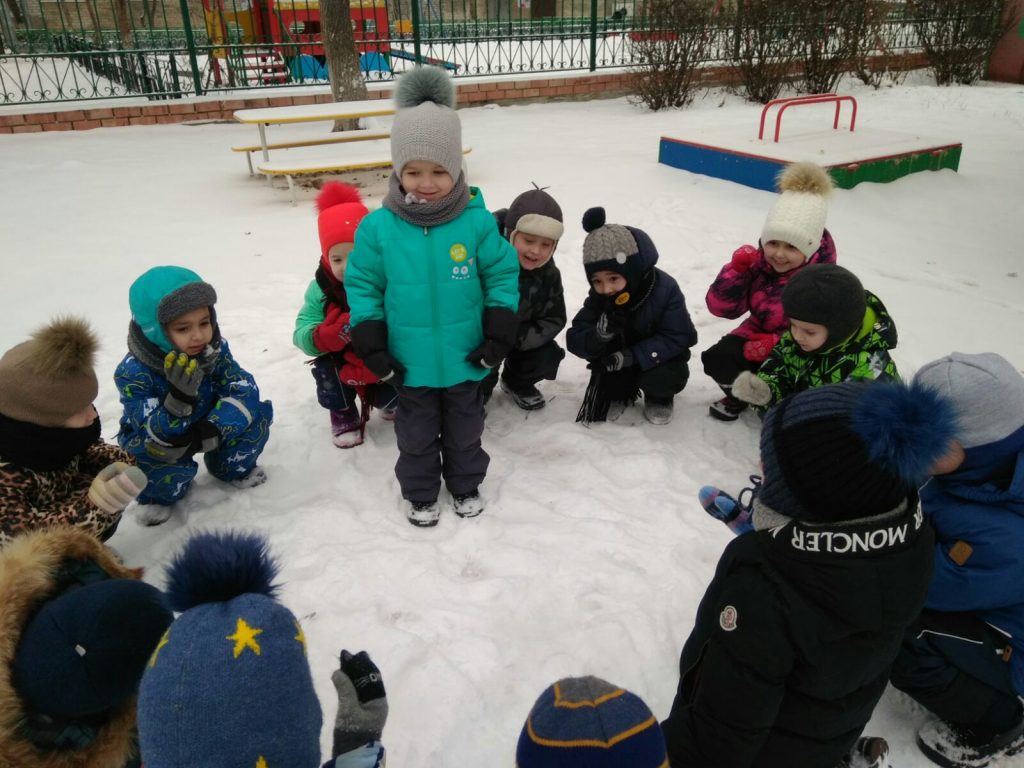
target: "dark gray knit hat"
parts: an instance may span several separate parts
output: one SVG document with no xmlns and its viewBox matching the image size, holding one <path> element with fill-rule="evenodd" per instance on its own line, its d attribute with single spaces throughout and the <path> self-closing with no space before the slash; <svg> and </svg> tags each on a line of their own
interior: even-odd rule
<svg viewBox="0 0 1024 768">
<path fill-rule="evenodd" d="M 828 330 L 828 338 L 823 349 L 829 349 L 842 343 L 854 334 L 862 325 L 867 307 L 865 290 L 857 277 L 847 269 L 833 264 L 813 264 L 804 267 L 789 279 L 783 290 L 781 298 L 784 312 L 787 318 L 825 326 Z"/>
<path fill-rule="evenodd" d="M 610 271 L 621 275 L 625 278 L 630 289 L 635 290 L 641 279 L 658 261 L 658 252 L 649 236 L 642 230 L 629 226 L 606 223 L 606 213 L 603 207 L 593 207 L 584 212 L 582 223 L 584 230 L 588 232 L 583 245 L 583 265 L 588 278 L 598 271 Z"/>
<path fill-rule="evenodd" d="M 455 110 L 456 90 L 451 78 L 440 68 L 422 65 L 398 77 L 394 96 L 397 108 L 391 131 L 391 152 L 394 171 L 400 176 L 405 164 L 414 161 L 428 161 L 443 167 L 455 181 L 459 178 L 462 166 L 462 144 L 461 123 Z"/>
<path fill-rule="evenodd" d="M 535 188 L 518 195 L 510 206 L 504 218 L 505 236 L 511 240 L 512 233 L 517 231 L 557 241 L 561 239 L 564 232 L 562 209 L 550 194 L 539 188 Z"/>
</svg>

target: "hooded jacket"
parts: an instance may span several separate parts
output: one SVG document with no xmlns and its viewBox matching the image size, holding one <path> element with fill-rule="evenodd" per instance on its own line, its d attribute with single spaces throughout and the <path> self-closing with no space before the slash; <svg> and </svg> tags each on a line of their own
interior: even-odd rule
<svg viewBox="0 0 1024 768">
<path fill-rule="evenodd" d="M 670 714 L 663 724 L 671 766 L 679 768 L 833 768 L 856 742 L 884 690 L 905 629 L 921 609 L 928 586 L 935 535 L 912 498 L 903 511 L 868 520 L 816 526 L 792 520 L 778 527 L 739 536 L 728 545 L 699 607 L 693 631 L 681 652 L 679 689 Z"/>
<path fill-rule="evenodd" d="M 18 726 L 25 716 L 20 698 L 12 686 L 10 670 L 22 632 L 42 601 L 57 597 L 58 575 L 62 568 L 71 565 L 101 569 L 111 578 L 140 579 L 142 570 L 126 568 L 97 540 L 85 532 L 72 528 L 61 527 L 25 534 L 0 550 L 0 668 L 3 672 L 0 676 L 0 766 L 23 768 L 123 768 L 134 754 L 135 702 L 134 698 L 110 714 L 92 742 L 78 749 L 57 749 L 35 744 L 28 740 Z"/>
</svg>

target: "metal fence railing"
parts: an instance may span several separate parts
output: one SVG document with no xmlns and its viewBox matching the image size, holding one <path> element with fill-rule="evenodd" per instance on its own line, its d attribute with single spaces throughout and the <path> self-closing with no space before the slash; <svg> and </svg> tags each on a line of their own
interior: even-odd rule
<svg viewBox="0 0 1024 768">
<path fill-rule="evenodd" d="M 213 92 L 326 83 L 321 33 L 321 0 L 0 0 L 0 104 L 145 96 L 156 100 Z M 366 81 L 390 80 L 419 61 L 444 66 L 456 77 L 628 67 L 635 64 L 634 42 L 643 32 L 644 0 L 349 0 L 350 15 L 363 73 Z M 732 29 L 725 27 L 702 31 L 712 37 L 705 56 L 707 64 L 729 61 Z M 911 50 L 918 45 L 911 25 L 896 17 L 890 23 L 907 28 L 899 45 Z"/>
</svg>

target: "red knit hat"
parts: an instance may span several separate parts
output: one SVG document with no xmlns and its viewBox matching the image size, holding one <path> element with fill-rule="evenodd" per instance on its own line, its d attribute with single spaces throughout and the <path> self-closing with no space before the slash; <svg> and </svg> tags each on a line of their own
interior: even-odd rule
<svg viewBox="0 0 1024 768">
<path fill-rule="evenodd" d="M 321 247 L 321 261 L 325 268 L 331 270 L 327 253 L 333 245 L 354 242 L 355 231 L 363 217 L 368 213 L 368 209 L 363 205 L 360 193 L 355 187 L 337 182 L 327 182 L 316 198 L 316 206 L 319 213 L 318 228 Z"/>
</svg>

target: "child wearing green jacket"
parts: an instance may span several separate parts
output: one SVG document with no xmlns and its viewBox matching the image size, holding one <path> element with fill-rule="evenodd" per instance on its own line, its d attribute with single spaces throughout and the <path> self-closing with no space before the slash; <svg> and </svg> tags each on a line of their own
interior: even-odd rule
<svg viewBox="0 0 1024 768">
<path fill-rule="evenodd" d="M 392 172 L 382 208 L 365 217 L 358 228 L 345 279 L 351 315 L 352 337 L 358 355 L 379 379 L 398 388 L 396 431 L 399 457 L 395 468 L 410 523 L 420 526 L 436 526 L 440 515 L 438 500 L 442 478 L 451 495 L 457 516 L 474 517 L 484 509 L 478 488 L 486 475 L 489 459 L 481 444 L 485 412 L 478 382 L 503 360 L 516 338 L 519 266 L 515 249 L 502 238 L 478 188 L 468 187 L 462 167 L 461 125 L 455 110 L 455 88 L 446 72 L 434 67 L 419 67 L 399 78 L 394 96 L 398 107 L 391 133 Z"/>
<path fill-rule="evenodd" d="M 808 389 L 849 380 L 897 380 L 899 376 L 889 351 L 897 346 L 897 328 L 880 299 L 864 289 L 859 279 L 848 270 L 835 264 L 811 264 L 790 279 L 782 293 L 782 305 L 790 327 L 756 373 L 742 371 L 733 384 L 732 395 L 761 409 L 773 406 L 789 395 Z"/>
</svg>

